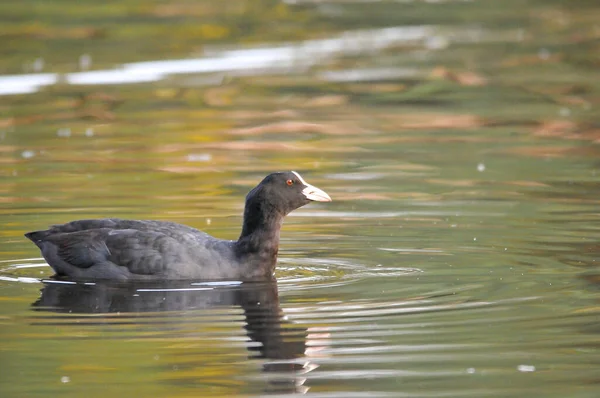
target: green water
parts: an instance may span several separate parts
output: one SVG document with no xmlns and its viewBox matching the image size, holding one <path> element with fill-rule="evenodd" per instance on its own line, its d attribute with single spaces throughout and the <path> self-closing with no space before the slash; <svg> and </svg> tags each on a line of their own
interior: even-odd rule
<svg viewBox="0 0 600 398">
<path fill-rule="evenodd" d="M 600 8 L 592 1 L 483 1 L 431 2 L 260 1 L 196 2 L 129 1 L 109 3 L 26 1 L 0 5 L 0 92 L 10 89 L 7 75 L 55 74 L 56 82 L 33 88 L 31 93 L 0 95 L 0 392 L 3 397 L 247 396 L 301 394 L 314 397 L 597 397 L 600 393 L 599 297 L 600 271 L 600 140 L 598 110 L 600 95 Z M 313 203 L 291 214 L 283 226 L 276 285 L 218 284 L 127 286 L 42 283 L 53 274 L 23 233 L 78 218 L 105 217 L 170 220 L 194 226 L 223 239 L 238 237 L 245 194 L 268 172 L 293 169 L 334 198 L 332 203 Z M 89 70 L 143 81 L 112 85 Z M 205 60 L 200 64 L 135 64 L 143 61 Z"/>
</svg>

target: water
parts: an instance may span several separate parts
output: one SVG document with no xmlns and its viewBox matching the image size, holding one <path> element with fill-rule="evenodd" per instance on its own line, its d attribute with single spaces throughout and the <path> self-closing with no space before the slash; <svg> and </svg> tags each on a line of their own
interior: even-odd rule
<svg viewBox="0 0 600 398">
<path fill-rule="evenodd" d="M 585 1 L 495 2 L 258 2 L 221 9 L 204 2 L 156 4 L 130 1 L 121 6 L 72 5 L 67 16 L 50 6 L 37 9 L 37 26 L 24 6 L 1 8 L 11 21 L 11 46 L 2 41 L 1 90 L 30 94 L 0 96 L 0 379 L 1 396 L 184 396 L 441 397 L 597 397 L 600 393 L 600 355 L 598 343 L 599 185 L 597 35 L 598 7 Z M 57 283 L 35 247 L 21 234 L 76 218 L 108 216 L 170 220 L 192 225 L 221 238 L 235 239 L 239 233 L 244 194 L 270 171 L 290 169 L 300 171 L 307 181 L 329 192 L 334 202 L 311 204 L 289 215 L 283 228 L 276 284 L 186 282 L 138 285 Z M 111 75 L 118 80 L 76 80 Z"/>
</svg>

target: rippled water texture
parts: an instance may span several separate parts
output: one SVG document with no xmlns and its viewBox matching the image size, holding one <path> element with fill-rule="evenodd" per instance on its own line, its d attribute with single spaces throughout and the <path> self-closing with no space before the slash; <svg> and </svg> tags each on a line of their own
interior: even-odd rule
<svg viewBox="0 0 600 398">
<path fill-rule="evenodd" d="M 0 377 L 1 397 L 213 397 L 277 395 L 328 397 L 600 397 L 600 271 L 600 164 L 598 107 L 600 100 L 600 7 L 591 1 L 230 1 L 226 2 L 148 1 L 53 3 L 30 0 L 0 4 Z M 203 282 L 132 284 L 55 282 L 50 269 L 23 233 L 77 218 L 106 217 L 171 220 L 199 228 L 221 238 L 235 239 L 239 233 L 244 196 L 267 172 L 292 169 L 332 195 L 332 203 L 313 203 L 289 215 L 283 228 L 276 283 Z"/>
</svg>

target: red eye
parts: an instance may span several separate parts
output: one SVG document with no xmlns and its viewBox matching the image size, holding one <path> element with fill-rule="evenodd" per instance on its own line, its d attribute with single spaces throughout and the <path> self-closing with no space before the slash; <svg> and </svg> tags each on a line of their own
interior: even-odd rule
<svg viewBox="0 0 600 398">
<path fill-rule="evenodd" d="M 294 181 L 292 179 L 288 179 L 286 182 L 287 185 L 290 186 L 294 184 Z"/>
</svg>

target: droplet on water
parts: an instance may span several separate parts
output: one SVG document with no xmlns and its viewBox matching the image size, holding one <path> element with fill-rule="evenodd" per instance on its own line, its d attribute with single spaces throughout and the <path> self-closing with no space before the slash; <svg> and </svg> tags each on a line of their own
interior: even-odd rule
<svg viewBox="0 0 600 398">
<path fill-rule="evenodd" d="M 91 66 L 92 60 L 90 55 L 88 54 L 82 54 L 79 58 L 79 63 L 80 69 L 85 70 L 89 69 Z"/>
<path fill-rule="evenodd" d="M 57 136 L 62 137 L 69 137 L 71 136 L 71 132 L 70 128 L 62 128 L 57 131 Z"/>
<path fill-rule="evenodd" d="M 541 48 L 538 53 L 538 57 L 543 60 L 547 60 L 549 59 L 551 54 L 549 50 L 545 48 Z"/>
<path fill-rule="evenodd" d="M 35 72 L 39 72 L 43 70 L 44 66 L 45 63 L 43 58 L 38 58 L 33 62 L 32 67 L 33 71 Z"/>
<path fill-rule="evenodd" d="M 210 161 L 212 158 L 213 157 L 209 154 L 190 154 L 187 156 L 187 160 L 191 162 L 203 162 Z"/>
<path fill-rule="evenodd" d="M 22 152 L 21 155 L 23 158 L 27 159 L 31 158 L 35 156 L 35 152 L 31 150 L 26 150 Z"/>
<path fill-rule="evenodd" d="M 531 365 L 522 365 L 524 364 L 520 365 L 516 368 L 521 372 L 533 372 L 536 370 L 535 366 Z"/>
</svg>

